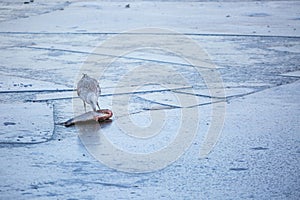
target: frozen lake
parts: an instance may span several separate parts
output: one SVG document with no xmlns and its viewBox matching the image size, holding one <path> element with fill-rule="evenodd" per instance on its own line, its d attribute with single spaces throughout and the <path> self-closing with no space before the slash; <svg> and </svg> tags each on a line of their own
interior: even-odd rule
<svg viewBox="0 0 300 200">
<path fill-rule="evenodd" d="M 300 199 L 300 173 L 299 169 L 300 141 L 299 105 L 300 89 L 299 75 L 300 45 L 300 3 L 296 1 L 74 1 L 0 1 L 0 101 L 1 105 L 0 124 L 0 199 Z M 100 107 L 112 110 L 114 114 L 111 121 L 103 123 L 92 122 L 66 128 L 57 124 L 84 112 L 83 104 L 76 94 L 76 83 L 84 72 L 99 80 L 102 92 L 99 98 Z"/>
</svg>

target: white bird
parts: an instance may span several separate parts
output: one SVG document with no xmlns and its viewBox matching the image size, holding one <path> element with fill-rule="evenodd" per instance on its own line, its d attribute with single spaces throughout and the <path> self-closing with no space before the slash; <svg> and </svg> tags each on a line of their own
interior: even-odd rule
<svg viewBox="0 0 300 200">
<path fill-rule="evenodd" d="M 97 80 L 88 76 L 87 74 L 83 74 L 83 76 L 77 85 L 77 93 L 79 97 L 83 100 L 85 111 L 86 113 L 86 103 L 91 105 L 93 111 L 96 111 L 98 106 L 99 110 L 100 110 L 100 107 L 98 103 L 98 98 L 101 92 L 101 90 L 99 84 Z"/>
</svg>

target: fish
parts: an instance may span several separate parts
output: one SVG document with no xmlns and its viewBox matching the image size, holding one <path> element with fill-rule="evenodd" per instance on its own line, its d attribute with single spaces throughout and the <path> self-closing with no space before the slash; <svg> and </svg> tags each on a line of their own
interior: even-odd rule
<svg viewBox="0 0 300 200">
<path fill-rule="evenodd" d="M 100 122 L 102 122 L 109 119 L 113 116 L 113 112 L 111 110 L 107 109 L 99 109 L 101 110 L 94 111 L 90 111 L 83 114 L 79 115 L 64 122 L 60 123 L 59 124 L 59 125 L 63 125 L 66 127 L 68 127 L 74 125 L 78 123 L 82 123 L 94 120 Z"/>
</svg>

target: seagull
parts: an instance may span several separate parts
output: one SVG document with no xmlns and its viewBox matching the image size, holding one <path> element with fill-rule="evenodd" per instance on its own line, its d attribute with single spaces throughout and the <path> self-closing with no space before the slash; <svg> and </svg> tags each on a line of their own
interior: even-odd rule
<svg viewBox="0 0 300 200">
<path fill-rule="evenodd" d="M 79 97 L 83 100 L 85 111 L 86 113 L 86 103 L 91 105 L 93 111 L 96 111 L 98 106 L 99 110 L 100 110 L 100 108 L 98 102 L 98 98 L 101 92 L 101 90 L 99 84 L 97 80 L 88 76 L 87 74 L 83 74 L 83 76 L 77 85 L 77 93 Z"/>
</svg>

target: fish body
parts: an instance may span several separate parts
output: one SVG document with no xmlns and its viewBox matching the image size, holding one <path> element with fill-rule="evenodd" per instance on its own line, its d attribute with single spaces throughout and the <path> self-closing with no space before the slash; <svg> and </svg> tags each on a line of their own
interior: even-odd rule
<svg viewBox="0 0 300 200">
<path fill-rule="evenodd" d="M 77 123 L 87 122 L 90 121 L 94 120 L 99 122 L 104 121 L 112 117 L 113 114 L 111 110 L 107 109 L 103 109 L 95 111 L 90 111 L 75 117 L 65 122 L 59 124 L 66 126 L 66 127 L 71 126 Z"/>
</svg>

